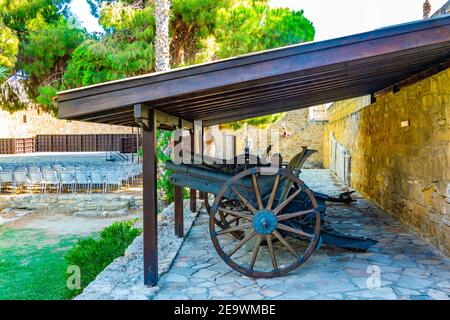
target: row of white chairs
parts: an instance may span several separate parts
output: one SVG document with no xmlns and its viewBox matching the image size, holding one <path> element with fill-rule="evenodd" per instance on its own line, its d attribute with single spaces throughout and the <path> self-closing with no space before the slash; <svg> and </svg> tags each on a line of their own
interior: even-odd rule
<svg viewBox="0 0 450 320">
<path fill-rule="evenodd" d="M 10 164 L 0 163 L 0 171 L 23 171 L 27 172 L 31 171 L 54 170 L 59 171 L 64 170 L 71 171 L 69 170 L 90 169 L 95 169 L 100 167 L 109 170 L 114 170 L 120 168 L 137 167 L 141 165 L 135 163 L 121 162 L 116 163 L 81 163 L 73 164 L 75 163 L 65 164 L 50 164 L 46 163 L 34 164 Z"/>
<path fill-rule="evenodd" d="M 104 193 L 111 191 L 113 187 L 119 191 L 122 186 L 134 185 L 135 181 L 141 175 L 142 170 L 140 165 L 130 164 L 132 165 L 117 167 L 113 169 L 110 167 L 100 169 L 95 167 L 87 168 L 67 168 L 65 167 L 57 169 L 44 168 L 25 170 L 17 167 L 15 171 L 7 170 L 0 171 L 0 192 L 9 186 L 13 192 L 24 189 L 28 192 L 32 192 L 38 189 L 43 193 L 53 189 L 58 193 L 62 193 L 65 189 L 74 193 L 82 189 L 91 194 L 93 190 L 100 190 Z"/>
</svg>

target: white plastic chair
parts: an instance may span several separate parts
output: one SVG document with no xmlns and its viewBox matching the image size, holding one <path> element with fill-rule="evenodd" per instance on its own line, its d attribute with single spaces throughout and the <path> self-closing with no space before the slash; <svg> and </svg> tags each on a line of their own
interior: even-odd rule
<svg viewBox="0 0 450 320">
<path fill-rule="evenodd" d="M 98 186 L 102 188 L 102 192 L 105 193 L 106 193 L 107 190 L 106 189 L 107 187 L 106 182 L 103 175 L 100 171 L 92 171 L 90 176 L 91 178 L 91 183 L 93 187 Z M 92 186 L 91 188 L 91 193 L 92 191 Z"/>
<path fill-rule="evenodd" d="M 44 171 L 43 174 L 43 189 L 45 194 L 48 186 L 52 186 L 55 187 L 57 193 L 60 193 L 61 184 L 59 180 L 58 181 L 57 173 L 54 171 Z"/>
<path fill-rule="evenodd" d="M 75 178 L 76 182 L 75 187 L 75 192 L 77 192 L 79 186 L 80 187 L 85 187 L 87 193 L 90 193 L 91 191 L 91 180 L 90 180 L 85 172 L 79 171 L 80 172 L 75 172 Z"/>
<path fill-rule="evenodd" d="M 75 193 L 76 189 L 75 188 L 75 179 L 73 178 L 73 174 L 69 172 L 61 171 L 60 173 L 59 171 L 60 179 L 60 190 L 62 193 L 64 186 L 68 186 L 69 187 L 71 192 L 74 193 Z"/>
<path fill-rule="evenodd" d="M 14 178 L 13 180 L 13 175 L 11 171 L 4 171 L 0 172 L 0 193 L 2 190 L 2 188 L 4 188 L 8 185 L 13 186 Z"/>
<path fill-rule="evenodd" d="M 30 166 L 28 169 L 28 171 L 29 173 L 34 172 L 40 172 L 40 168 L 37 166 Z"/>
<path fill-rule="evenodd" d="M 107 173 L 106 181 L 108 190 L 111 190 L 111 186 L 116 186 L 117 188 L 117 192 L 119 192 L 122 185 L 122 176 L 120 173 L 111 171 Z"/>
<path fill-rule="evenodd" d="M 23 171 L 15 171 L 13 175 L 14 177 L 14 179 L 12 187 L 14 192 L 20 187 L 21 188 L 28 185 L 28 180 L 27 173 Z"/>
<path fill-rule="evenodd" d="M 43 180 L 42 173 L 39 171 L 30 171 L 28 176 L 29 176 L 27 187 L 27 191 L 30 192 L 32 191 L 34 187 L 38 186 L 39 187 L 41 192 L 43 192 Z"/>
</svg>

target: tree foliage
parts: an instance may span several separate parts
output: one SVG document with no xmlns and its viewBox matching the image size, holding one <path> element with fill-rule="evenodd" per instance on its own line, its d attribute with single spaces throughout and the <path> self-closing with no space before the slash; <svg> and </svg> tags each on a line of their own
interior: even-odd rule
<svg viewBox="0 0 450 320">
<path fill-rule="evenodd" d="M 65 254 L 64 259 L 68 266 L 78 266 L 80 269 L 80 282 L 81 288 L 73 290 L 66 290 L 67 298 L 72 298 L 81 293 L 83 289 L 97 277 L 99 273 L 117 258 L 123 256 L 126 250 L 137 236 L 141 235 L 141 230 L 135 227 L 136 220 L 128 220 L 130 221 L 115 222 L 101 231 L 97 237 L 89 236 L 80 240 Z M 66 272 L 66 280 L 69 281 L 72 274 Z"/>
<path fill-rule="evenodd" d="M 88 39 L 74 51 L 63 80 L 63 88 L 71 88 L 93 84 L 151 72 L 154 64 L 154 53 L 153 42 L 155 34 L 155 26 L 152 7 L 140 8 L 130 7 L 127 3 L 118 2 L 103 5 L 100 17 L 100 22 L 107 32 L 101 39 Z"/>
<path fill-rule="evenodd" d="M 72 88 L 153 72 L 155 68 L 155 31 L 154 0 L 88 0 L 92 12 L 98 19 L 105 31 L 104 36 L 89 35 L 74 24 L 66 6 L 71 0 L 0 0 L 0 36 L 10 39 L 8 50 L 3 49 L 4 43 L 0 47 L 0 66 L 8 67 L 11 74 L 21 70 L 29 79 L 26 83 L 26 90 L 30 99 L 46 110 L 54 111 L 53 98 L 58 90 Z M 188 65 L 313 40 L 314 36 L 314 28 L 311 22 L 304 17 L 303 11 L 293 11 L 287 8 L 277 9 L 269 7 L 268 0 L 172 0 L 170 23 L 171 50 L 171 67 Z M 269 116 L 231 124 L 232 127 L 239 127 L 246 123 L 262 126 L 277 120 L 280 116 Z"/>
<path fill-rule="evenodd" d="M 215 35 L 218 10 L 229 8 L 237 1 L 231 0 L 172 0 L 172 9 L 171 34 L 172 38 L 171 45 L 171 62 L 173 66 L 180 66 L 204 62 L 210 60 L 217 58 L 215 55 Z"/>
<path fill-rule="evenodd" d="M 5 72 L 10 68 L 14 67 L 19 47 L 19 41 L 11 29 L 4 25 L 0 19 L 0 67 L 4 68 L 3 72 L 7 73 Z"/>
<path fill-rule="evenodd" d="M 292 11 L 285 9 L 278 8 L 268 10 L 267 5 L 261 3 L 248 6 L 241 4 L 230 10 L 222 9 L 218 11 L 215 33 L 219 47 L 217 54 L 220 58 L 225 58 L 248 53 L 294 44 L 310 41 L 314 39 L 315 31 L 311 22 L 304 17 L 303 11 Z"/>
<path fill-rule="evenodd" d="M 7 79 L 8 69 L 6 67 L 2 66 L 0 66 L 0 83 Z"/>
<path fill-rule="evenodd" d="M 44 110 L 55 113 L 56 108 L 49 94 L 54 93 L 61 87 L 61 78 L 65 71 L 72 52 L 85 40 L 84 32 L 73 23 L 67 9 L 67 5 L 71 0 L 2 0 L 0 4 L 1 22 L 6 30 L 11 31 L 11 38 L 18 42 L 18 49 L 16 55 L 11 55 L 14 62 L 9 69 L 11 75 L 19 73 L 27 81 L 13 82 L 14 86 L 8 83 L 7 88 L 2 88 L 0 100 L 4 109 L 14 111 L 28 107 L 28 104 L 23 102 L 23 96 L 19 91 L 24 89 L 28 98 Z"/>
</svg>

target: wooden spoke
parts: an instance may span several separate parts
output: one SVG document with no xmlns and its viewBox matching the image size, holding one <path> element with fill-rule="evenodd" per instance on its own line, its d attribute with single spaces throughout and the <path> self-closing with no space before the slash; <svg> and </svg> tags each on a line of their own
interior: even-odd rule
<svg viewBox="0 0 450 320">
<path fill-rule="evenodd" d="M 256 241 L 255 246 L 251 259 L 249 266 L 249 269 L 252 270 L 253 270 L 260 247 L 262 239 L 262 235 L 258 235 Z"/>
<path fill-rule="evenodd" d="M 259 208 L 259 210 L 263 210 L 263 205 L 261 196 L 258 181 L 255 173 L 254 175 L 253 173 L 252 177 L 253 185 Z"/>
<path fill-rule="evenodd" d="M 294 193 L 285 200 L 274 209 L 273 212 L 275 215 L 279 214 L 301 191 L 302 193 L 302 189 L 297 189 Z"/>
<path fill-rule="evenodd" d="M 235 217 L 229 221 L 226 222 L 230 225 L 234 223 L 235 222 L 239 222 L 239 219 L 242 219 L 239 217 Z M 238 224 L 239 223 L 235 224 L 238 225 Z"/>
<path fill-rule="evenodd" d="M 253 231 L 246 236 L 240 242 L 228 255 L 230 258 L 233 255 L 244 245 L 256 235 L 256 233 L 257 232 Z"/>
<path fill-rule="evenodd" d="M 298 257 L 298 256 L 294 249 L 291 246 L 282 236 L 276 229 L 273 233 L 278 240 L 293 254 L 297 259 Z"/>
<path fill-rule="evenodd" d="M 272 208 L 273 203 L 275 198 L 276 192 L 277 191 L 280 178 L 280 177 L 278 174 L 275 179 L 273 188 L 266 208 L 267 210 L 271 210 Z"/>
<path fill-rule="evenodd" d="M 228 228 L 217 232 L 217 233 L 215 234 L 220 235 L 233 232 L 242 230 L 248 228 L 252 227 L 252 224 L 244 224 L 237 226 Z"/>
<path fill-rule="evenodd" d="M 313 235 L 311 234 L 306 233 L 300 230 L 292 228 L 283 224 L 278 223 L 277 226 L 277 228 L 282 230 L 294 233 L 298 235 L 310 238 L 313 238 Z"/>
<path fill-rule="evenodd" d="M 268 248 L 269 253 L 271 258 L 272 264 L 274 271 L 278 270 L 275 253 L 274 252 L 272 242 L 271 235 L 266 235 L 266 240 Z"/>
<path fill-rule="evenodd" d="M 253 218 L 252 215 L 246 213 L 251 213 L 247 211 L 244 211 L 245 213 L 232 210 L 219 207 L 218 210 L 228 214 L 233 215 L 233 216 L 242 218 L 247 220 L 252 221 Z"/>
<path fill-rule="evenodd" d="M 311 210 L 300 211 L 292 213 L 284 214 L 278 216 L 278 221 L 283 221 L 302 216 L 315 212 L 315 209 L 309 209 Z"/>
<path fill-rule="evenodd" d="M 226 223 L 227 222 L 226 217 L 223 213 L 224 212 L 219 211 L 218 213 L 219 213 L 220 218 L 222 222 L 222 223 Z"/>
<path fill-rule="evenodd" d="M 257 211 L 251 203 L 244 197 L 242 195 L 237 189 L 235 186 L 231 186 L 231 188 L 244 204 L 248 207 L 251 212 L 255 213 Z"/>
</svg>

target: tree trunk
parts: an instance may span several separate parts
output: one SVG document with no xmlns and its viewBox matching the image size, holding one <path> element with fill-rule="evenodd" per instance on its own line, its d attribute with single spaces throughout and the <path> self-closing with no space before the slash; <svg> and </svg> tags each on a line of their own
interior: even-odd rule
<svg viewBox="0 0 450 320">
<path fill-rule="evenodd" d="M 429 0 L 426 0 L 423 6 L 423 18 L 425 19 L 429 18 L 431 11 L 432 8 L 430 3 Z"/>
<path fill-rule="evenodd" d="M 170 51 L 169 28 L 171 0 L 154 0 L 156 27 L 155 50 L 155 67 L 156 71 L 165 71 L 170 69 Z"/>
</svg>

